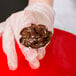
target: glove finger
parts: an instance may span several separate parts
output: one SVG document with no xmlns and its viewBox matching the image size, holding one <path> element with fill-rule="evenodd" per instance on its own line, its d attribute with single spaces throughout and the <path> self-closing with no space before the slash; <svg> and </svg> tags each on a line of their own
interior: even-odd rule
<svg viewBox="0 0 76 76">
<path fill-rule="evenodd" d="M 39 48 L 38 51 L 38 58 L 39 60 L 43 59 L 46 53 L 46 51 L 45 47 L 41 47 L 43 48 Z"/>
<path fill-rule="evenodd" d="M 14 44 L 15 40 L 14 42 L 14 37 L 11 27 L 6 27 L 3 35 L 3 48 L 4 52 L 7 56 L 8 64 L 10 70 L 15 70 L 17 68 L 18 64 L 17 60 L 17 56 L 15 48 L 15 42 Z"/>
<path fill-rule="evenodd" d="M 32 69 L 38 69 L 40 67 L 40 63 L 38 59 L 35 58 L 32 62 L 29 62 L 29 66 L 30 65 Z"/>
<path fill-rule="evenodd" d="M 25 58 L 29 63 L 32 69 L 37 69 L 40 65 L 38 58 L 38 56 L 37 49 L 28 48 L 23 46 L 24 45 L 20 45 L 21 50 L 23 54 L 25 57 Z"/>
</svg>

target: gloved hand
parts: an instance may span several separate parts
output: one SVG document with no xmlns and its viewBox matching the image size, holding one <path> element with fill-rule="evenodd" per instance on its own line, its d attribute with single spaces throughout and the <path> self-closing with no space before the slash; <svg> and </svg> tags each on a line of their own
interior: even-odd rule
<svg viewBox="0 0 76 76">
<path fill-rule="evenodd" d="M 21 36 L 20 35 L 21 30 L 26 27 L 29 27 L 32 23 L 35 24 L 41 24 L 45 25 L 48 29 L 50 31 L 53 33 L 53 29 L 54 17 L 54 12 L 52 8 L 50 7 L 52 6 L 49 6 L 43 3 L 37 3 L 30 5 L 25 8 L 24 10 L 13 14 L 4 22 L 0 24 L 0 34 L 2 33 L 3 49 L 5 54 L 7 55 L 8 65 L 11 70 L 15 70 L 17 68 L 18 64 L 16 51 L 15 46 L 15 42 L 14 40 L 15 38 L 22 52 L 25 57 L 25 59 L 29 62 L 30 66 L 34 69 L 37 69 L 40 65 L 40 64 L 39 60 L 43 58 L 45 56 L 46 50 L 45 51 L 46 45 L 45 47 L 37 48 L 39 49 L 34 49 L 29 47 L 29 48 L 24 46 L 21 44 L 20 44 L 19 40 Z"/>
</svg>

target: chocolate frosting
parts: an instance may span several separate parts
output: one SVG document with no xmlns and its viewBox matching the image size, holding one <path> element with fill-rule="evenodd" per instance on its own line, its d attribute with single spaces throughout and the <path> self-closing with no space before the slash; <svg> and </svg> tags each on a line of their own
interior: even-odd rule
<svg viewBox="0 0 76 76">
<path fill-rule="evenodd" d="M 48 31 L 48 30 L 45 25 L 39 24 L 40 25 L 33 24 L 32 23 L 30 27 L 26 27 L 22 29 L 20 33 L 21 37 L 19 41 L 21 41 L 19 42 L 25 46 L 25 47 L 29 47 L 37 49 L 43 47 L 50 41 L 52 36 L 52 32 Z"/>
</svg>

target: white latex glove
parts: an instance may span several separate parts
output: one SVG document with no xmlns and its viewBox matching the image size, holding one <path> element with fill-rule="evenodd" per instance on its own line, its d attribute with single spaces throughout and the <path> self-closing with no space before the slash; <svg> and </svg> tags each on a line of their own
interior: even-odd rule
<svg viewBox="0 0 76 76">
<path fill-rule="evenodd" d="M 53 29 L 54 17 L 54 12 L 52 8 L 50 7 L 52 6 L 49 6 L 43 3 L 37 3 L 33 4 L 29 6 L 27 6 L 24 10 L 13 14 L 4 22 L 0 24 L 0 33 L 4 33 L 2 35 L 3 39 L 2 37 L 3 45 L 3 49 L 5 54 L 7 55 L 8 65 L 11 70 L 15 70 L 17 68 L 18 64 L 16 51 L 15 46 L 15 42 L 14 40 L 15 38 L 22 52 L 25 57 L 25 58 L 29 63 L 31 67 L 31 68 L 36 69 L 40 66 L 39 60 L 43 58 L 45 56 L 46 50 L 45 51 L 46 46 L 44 47 L 42 47 L 38 49 L 33 49 L 29 47 L 29 48 L 26 47 L 21 44 L 20 44 L 19 40 L 21 36 L 20 35 L 21 30 L 25 27 L 28 27 L 32 24 L 30 23 L 38 24 L 42 24 L 47 26 L 45 27 L 49 28 L 47 29 L 53 33 Z"/>
</svg>

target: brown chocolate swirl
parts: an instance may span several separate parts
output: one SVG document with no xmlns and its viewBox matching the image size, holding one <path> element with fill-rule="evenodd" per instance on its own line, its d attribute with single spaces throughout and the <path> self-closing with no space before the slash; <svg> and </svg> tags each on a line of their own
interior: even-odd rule
<svg viewBox="0 0 76 76">
<path fill-rule="evenodd" d="M 37 49 L 41 47 L 43 47 L 50 41 L 52 36 L 52 32 L 48 31 L 48 30 L 45 25 L 39 24 L 40 25 L 31 24 L 31 26 L 29 27 L 23 28 L 21 32 L 20 33 L 21 37 L 22 36 L 20 39 L 20 43 L 24 45 L 25 47 L 29 47 Z"/>
</svg>

